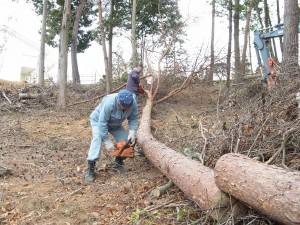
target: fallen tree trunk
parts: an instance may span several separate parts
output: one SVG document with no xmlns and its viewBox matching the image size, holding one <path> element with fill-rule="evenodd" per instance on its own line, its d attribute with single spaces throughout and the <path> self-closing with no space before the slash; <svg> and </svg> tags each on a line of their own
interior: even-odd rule
<svg viewBox="0 0 300 225">
<path fill-rule="evenodd" d="M 19 93 L 19 99 L 36 99 L 41 97 L 46 96 L 46 94 L 34 93 Z"/>
<path fill-rule="evenodd" d="M 244 202 L 258 211 L 276 220 L 285 224 L 292 225 L 300 224 L 300 173 L 296 172 L 288 171 L 282 168 L 265 164 L 249 158 L 243 155 L 231 153 L 222 156 L 217 162 L 214 170 L 215 174 L 215 180 L 217 185 L 220 189 Z"/>
<path fill-rule="evenodd" d="M 171 149 L 159 142 L 152 136 L 150 128 L 151 117 L 152 101 L 148 98 L 145 108 L 144 108 L 137 135 L 138 144 L 140 145 L 145 155 L 151 162 L 157 168 L 165 175 L 191 199 L 204 210 L 207 210 L 212 218 L 220 222 L 225 222 L 230 216 L 237 217 L 244 215 L 245 207 L 234 198 L 219 190 L 214 181 L 214 175 L 213 170 Z"/>
</svg>

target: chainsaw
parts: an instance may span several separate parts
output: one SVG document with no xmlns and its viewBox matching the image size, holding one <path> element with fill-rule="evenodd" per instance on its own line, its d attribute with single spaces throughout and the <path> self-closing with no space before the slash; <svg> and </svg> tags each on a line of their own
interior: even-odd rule
<svg viewBox="0 0 300 225">
<path fill-rule="evenodd" d="M 136 143 L 136 142 L 133 144 L 131 144 L 131 140 L 130 138 L 127 142 L 125 141 L 120 141 L 115 145 L 115 149 L 113 153 L 112 152 L 112 156 L 115 156 L 125 158 L 134 158 L 134 147 Z"/>
</svg>

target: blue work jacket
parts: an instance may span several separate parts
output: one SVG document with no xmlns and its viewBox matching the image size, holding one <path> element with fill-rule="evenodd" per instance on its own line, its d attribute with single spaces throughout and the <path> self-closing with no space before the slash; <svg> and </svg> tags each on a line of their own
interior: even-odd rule
<svg viewBox="0 0 300 225">
<path fill-rule="evenodd" d="M 115 94 L 111 94 L 104 97 L 101 102 L 90 115 L 91 123 L 92 127 L 96 125 L 99 127 L 100 135 L 103 141 L 109 140 L 108 131 L 111 129 L 115 129 L 122 126 L 123 121 L 127 119 L 128 121 L 129 130 L 136 130 L 138 126 L 138 109 L 137 104 L 135 99 L 133 102 L 133 106 L 127 111 L 122 110 L 119 104 L 118 95 L 116 92 Z"/>
</svg>

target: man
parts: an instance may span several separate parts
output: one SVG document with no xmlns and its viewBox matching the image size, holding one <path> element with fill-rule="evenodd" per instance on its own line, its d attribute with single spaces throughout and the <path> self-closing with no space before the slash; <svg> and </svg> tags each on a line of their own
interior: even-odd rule
<svg viewBox="0 0 300 225">
<path fill-rule="evenodd" d="M 138 64 L 130 73 L 128 77 L 126 85 L 126 89 L 133 93 L 135 98 L 137 99 L 139 93 L 142 91 L 142 87 L 140 85 L 140 75 L 143 69 L 143 65 L 142 64 Z M 139 86 L 140 88 L 140 92 L 139 91 Z"/>
<path fill-rule="evenodd" d="M 96 161 L 100 158 L 102 143 L 103 142 L 108 152 L 112 151 L 116 148 L 109 137 L 109 133 L 113 136 L 116 141 L 117 142 L 131 139 L 132 144 L 135 140 L 135 135 L 138 125 L 138 112 L 137 103 L 130 91 L 124 89 L 116 93 L 105 96 L 101 102 L 91 114 L 90 119 L 92 130 L 92 139 L 87 159 L 88 161 L 88 167 L 85 178 L 86 182 L 93 182 L 95 178 L 95 167 Z M 116 157 L 114 162 L 116 166 L 123 166 L 123 158 L 119 157 Z M 125 130 L 121 123 L 127 119 L 128 121 L 129 133 Z"/>
</svg>

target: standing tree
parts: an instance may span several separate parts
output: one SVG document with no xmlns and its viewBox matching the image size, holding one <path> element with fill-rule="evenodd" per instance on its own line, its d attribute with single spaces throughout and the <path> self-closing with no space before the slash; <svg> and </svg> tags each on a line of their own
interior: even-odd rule
<svg viewBox="0 0 300 225">
<path fill-rule="evenodd" d="M 71 23 L 74 23 L 74 26 L 69 26 L 68 35 L 69 35 L 68 42 L 68 46 L 71 46 L 73 40 L 73 47 L 71 47 L 72 55 L 72 65 L 74 64 L 74 67 L 72 66 L 72 69 L 76 69 L 74 73 L 76 77 L 74 83 L 80 82 L 78 68 L 76 73 L 77 63 L 77 57 L 74 57 L 75 54 L 84 52 L 90 45 L 90 42 L 95 39 L 92 33 L 91 27 L 95 13 L 92 9 L 94 5 L 94 1 L 89 1 L 84 4 L 79 0 L 73 0 L 71 3 L 71 10 L 70 19 Z M 63 13 L 64 1 L 48 0 L 47 20 L 45 38 L 45 43 L 55 48 L 59 46 L 58 39 L 61 28 L 61 24 Z M 31 1 L 35 8 L 36 13 L 40 16 L 43 12 L 43 7 L 42 0 L 31 0 Z M 77 41 L 76 48 L 75 50 L 75 40 L 71 36 L 75 37 L 75 32 L 77 32 L 76 41 Z M 82 5 L 86 5 L 85 10 L 81 10 Z M 78 21 L 75 19 L 79 19 L 79 25 L 77 25 Z M 78 15 L 81 11 L 81 16 Z"/>
<path fill-rule="evenodd" d="M 246 21 L 244 37 L 244 43 L 242 53 L 242 57 L 240 65 L 240 68 L 241 74 L 245 74 L 246 68 L 246 57 L 248 42 L 248 38 L 250 30 L 250 22 L 252 10 L 255 4 L 256 0 L 250 0 L 250 1 L 247 12 L 246 17 Z"/>
<path fill-rule="evenodd" d="M 235 0 L 234 3 L 234 14 L 233 18 L 234 26 L 234 47 L 235 63 L 234 61 L 235 67 L 235 73 L 234 71 L 235 76 L 234 78 L 235 82 L 239 82 L 241 78 L 240 71 L 240 52 L 239 35 L 240 31 L 239 33 L 240 25 L 239 27 L 240 17 L 240 0 Z"/>
<path fill-rule="evenodd" d="M 108 57 L 109 69 L 111 72 L 112 73 L 113 51 L 113 37 L 114 23 L 114 18 L 115 14 L 114 12 L 115 4 L 115 0 L 111 0 L 110 14 L 109 17 L 109 26 L 108 43 L 109 47 L 108 48 Z"/>
<path fill-rule="evenodd" d="M 132 13 L 131 18 L 132 16 L 131 34 L 131 39 L 132 51 L 132 55 L 131 59 L 132 67 L 133 68 L 137 65 L 138 61 L 137 51 L 136 38 L 136 16 L 137 0 L 133 0 L 132 3 Z"/>
<path fill-rule="evenodd" d="M 272 24 L 270 16 L 270 12 L 268 2 L 269 1 L 265 0 L 263 2 L 264 7 L 263 5 L 264 11 L 264 20 L 265 28 L 272 27 Z M 270 54 L 273 58 L 277 59 L 277 54 L 275 40 L 273 39 L 271 39 L 272 45 L 270 44 L 269 46 L 270 50 Z"/>
<path fill-rule="evenodd" d="M 208 83 L 212 84 L 213 82 L 214 66 L 215 60 L 214 49 L 214 45 L 215 27 L 215 23 L 216 5 L 216 1 L 214 0 L 212 0 L 211 4 L 212 6 L 212 19 L 211 36 L 211 57 L 210 68 L 208 78 Z"/>
<path fill-rule="evenodd" d="M 85 0 L 80 0 L 75 17 L 72 34 L 71 51 L 72 69 L 72 73 L 73 83 L 76 84 L 80 84 L 80 79 L 78 66 L 77 57 L 77 49 L 78 41 L 77 43 L 79 26 L 81 16 L 85 6 Z"/>
<path fill-rule="evenodd" d="M 232 22 L 233 8 L 233 4 L 232 0 L 229 0 L 228 3 L 228 25 L 228 45 L 227 49 L 226 64 L 226 73 L 227 77 L 226 82 L 226 86 L 229 87 L 230 83 L 231 64 L 231 58 L 232 40 Z"/>
<path fill-rule="evenodd" d="M 298 0 L 285 0 L 284 3 L 284 32 L 283 51 L 282 72 L 284 73 L 288 73 L 293 76 L 297 76 L 299 71 L 298 58 L 298 33 L 299 15 Z"/>
<path fill-rule="evenodd" d="M 39 69 L 38 84 L 42 86 L 44 85 L 44 75 L 45 69 L 44 71 L 45 57 L 45 36 L 46 30 L 47 12 L 47 6 L 48 0 L 44 0 L 43 3 L 43 17 L 42 21 L 41 38 L 40 48 L 39 65 Z"/>
<path fill-rule="evenodd" d="M 280 9 L 279 0 L 276 0 L 276 5 L 277 19 L 277 24 L 280 24 L 281 22 L 280 13 Z M 283 44 L 282 37 L 279 38 L 280 42 L 280 46 L 282 52 L 283 49 L 282 48 Z"/>
<path fill-rule="evenodd" d="M 135 7 L 133 7 L 134 1 L 125 0 L 111 0 L 106 2 L 111 4 L 102 4 L 102 16 L 104 27 L 105 40 L 109 40 L 108 54 L 107 61 L 110 73 L 113 74 L 112 69 L 112 45 L 114 37 L 122 36 L 125 37 L 124 33 L 130 31 L 130 40 L 133 45 L 132 48 L 136 55 L 136 61 L 140 59 L 143 60 L 142 56 L 144 55 L 142 47 L 147 40 L 147 38 L 153 38 L 161 33 L 160 26 L 160 21 L 163 21 L 163 30 L 166 31 L 166 35 L 171 38 L 175 32 L 179 33 L 180 28 L 184 25 L 181 20 L 182 16 L 180 14 L 176 0 L 157 1 L 140 0 L 136 2 L 136 14 L 132 12 Z M 102 35 L 100 34 L 101 39 L 96 39 L 98 43 L 102 44 Z M 135 15 L 135 22 L 132 16 Z M 98 32 L 101 33 L 100 28 Z M 161 14 L 160 18 L 157 17 Z M 138 53 L 138 52 L 140 52 L 140 57 Z"/>
<path fill-rule="evenodd" d="M 112 75 L 110 70 L 109 67 L 108 57 L 106 47 L 105 33 L 104 24 L 104 20 L 102 14 L 102 0 L 98 0 L 98 9 L 99 23 L 99 27 L 101 39 L 103 53 L 105 70 L 106 80 L 106 85 L 107 83 L 106 89 L 107 93 L 109 93 L 111 89 L 111 79 Z"/>
<path fill-rule="evenodd" d="M 58 103 L 58 107 L 62 108 L 66 108 L 66 91 L 67 77 L 68 57 L 68 34 L 70 23 L 71 4 L 71 0 L 65 0 L 63 13 L 63 17 L 60 35 L 59 59 L 59 66 L 58 70 L 59 82 L 59 90 Z"/>
</svg>

